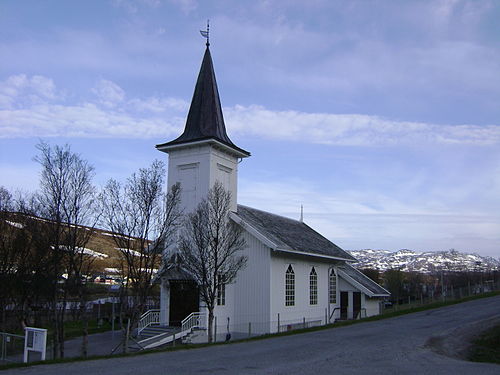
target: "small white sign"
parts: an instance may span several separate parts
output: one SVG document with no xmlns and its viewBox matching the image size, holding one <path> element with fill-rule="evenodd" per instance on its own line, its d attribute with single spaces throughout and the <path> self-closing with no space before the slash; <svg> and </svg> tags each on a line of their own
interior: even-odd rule
<svg viewBox="0 0 500 375">
<path fill-rule="evenodd" d="M 28 355 L 29 351 L 41 352 L 41 360 L 45 360 L 46 354 L 46 350 L 47 330 L 38 328 L 30 327 L 25 327 L 25 336 L 24 359 L 24 363 L 28 362 Z"/>
</svg>

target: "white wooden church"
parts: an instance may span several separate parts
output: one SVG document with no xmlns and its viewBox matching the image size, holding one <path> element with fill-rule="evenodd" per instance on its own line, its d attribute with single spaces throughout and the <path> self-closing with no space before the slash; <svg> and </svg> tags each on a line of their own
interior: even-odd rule
<svg viewBox="0 0 500 375">
<path fill-rule="evenodd" d="M 230 219 L 243 226 L 247 246 L 242 255 L 247 255 L 247 266 L 239 272 L 235 281 L 220 289 L 215 310 L 218 340 L 226 335 L 228 327 L 234 339 L 239 334 L 276 332 L 306 326 L 329 323 L 339 319 L 352 319 L 379 314 L 381 299 L 390 295 L 386 290 L 350 265 L 356 259 L 303 222 L 238 204 L 237 199 L 238 167 L 241 160 L 250 157 L 250 153 L 234 144 L 227 135 L 208 42 L 189 111 L 184 132 L 176 139 L 156 146 L 157 150 L 168 153 L 168 187 L 180 182 L 182 191 L 181 206 L 185 213 L 192 211 L 217 180 L 232 196 Z M 190 276 L 182 267 L 178 257 L 173 254 L 160 270 L 158 277 L 161 281 L 161 306 L 159 314 L 160 323 L 166 325 L 179 325 L 184 319 L 184 325 L 190 326 L 185 318 L 191 314 L 198 319 L 195 324 L 203 326 L 206 314 L 195 285 Z"/>
</svg>

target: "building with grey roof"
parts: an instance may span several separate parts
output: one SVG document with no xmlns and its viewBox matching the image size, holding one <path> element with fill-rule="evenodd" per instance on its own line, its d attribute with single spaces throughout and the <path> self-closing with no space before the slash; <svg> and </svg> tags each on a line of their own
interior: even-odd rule
<svg viewBox="0 0 500 375">
<path fill-rule="evenodd" d="M 390 295 L 387 291 L 350 265 L 355 259 L 348 253 L 303 222 L 242 205 L 237 204 L 237 178 L 240 161 L 250 156 L 249 152 L 235 145 L 227 135 L 208 42 L 184 130 L 177 139 L 156 145 L 157 149 L 168 154 L 168 186 L 180 183 L 182 191 L 181 208 L 186 212 L 192 212 L 207 195 L 212 186 L 218 181 L 231 195 L 229 218 L 242 228 L 246 246 L 242 252 L 247 257 L 246 267 L 239 271 L 234 281 L 218 288 L 217 305 L 214 311 L 218 335 L 236 334 L 241 332 L 264 333 L 292 329 L 298 326 L 332 323 L 340 319 L 355 319 L 380 313 L 380 299 Z M 185 311 L 199 314 L 198 319 L 206 319 L 206 310 L 202 299 L 196 297 L 196 283 L 189 279 L 189 273 L 183 269 L 182 262 L 173 252 L 167 259 L 159 275 L 161 282 L 161 310 L 159 318 L 162 324 L 179 324 Z M 186 302 L 179 290 L 191 290 L 190 300 Z M 197 319 L 196 324 L 203 326 Z"/>
</svg>

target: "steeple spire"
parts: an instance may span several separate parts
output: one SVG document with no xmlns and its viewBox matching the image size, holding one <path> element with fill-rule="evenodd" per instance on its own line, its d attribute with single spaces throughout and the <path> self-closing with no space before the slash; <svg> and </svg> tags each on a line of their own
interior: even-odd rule
<svg viewBox="0 0 500 375">
<path fill-rule="evenodd" d="M 155 146 L 162 151 L 171 146 L 184 144 L 206 140 L 215 140 L 232 149 L 241 157 L 245 157 L 250 155 L 250 153 L 236 146 L 227 135 L 219 96 L 213 64 L 209 47 L 209 26 L 207 21 L 207 31 L 200 31 L 203 36 L 207 38 L 206 48 L 191 103 L 185 127 L 183 134 L 173 141 Z"/>
</svg>

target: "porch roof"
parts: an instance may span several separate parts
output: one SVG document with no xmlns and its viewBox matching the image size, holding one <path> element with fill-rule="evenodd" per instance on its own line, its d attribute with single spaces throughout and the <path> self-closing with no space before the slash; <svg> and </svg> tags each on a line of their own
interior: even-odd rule
<svg viewBox="0 0 500 375">
<path fill-rule="evenodd" d="M 337 266 L 337 270 L 340 276 L 352 284 L 363 292 L 370 297 L 386 297 L 390 296 L 390 292 L 389 292 L 384 288 L 368 277 L 358 270 L 346 263 L 341 265 Z"/>
</svg>

